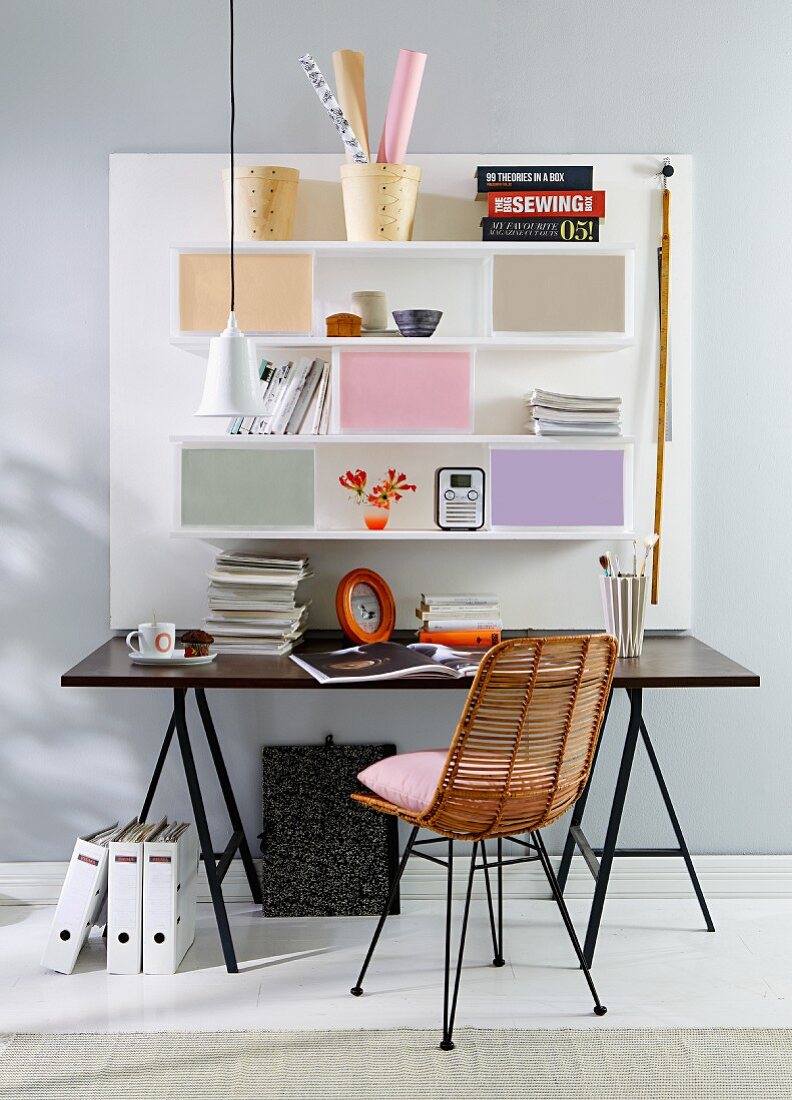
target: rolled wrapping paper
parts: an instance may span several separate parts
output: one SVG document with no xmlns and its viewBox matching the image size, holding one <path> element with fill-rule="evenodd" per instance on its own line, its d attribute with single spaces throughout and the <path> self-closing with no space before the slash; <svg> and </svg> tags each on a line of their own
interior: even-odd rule
<svg viewBox="0 0 792 1100">
<path fill-rule="evenodd" d="M 357 163 L 368 163 L 368 159 L 354 131 L 342 111 L 336 99 L 311 55 L 306 53 L 298 59 L 324 107 L 334 124 L 344 144 L 351 154 L 353 161 Z"/>
<path fill-rule="evenodd" d="M 338 50 L 332 54 L 338 102 L 344 115 L 362 147 L 367 159 L 370 158 L 366 96 L 365 91 L 365 59 L 362 53 L 351 50 Z M 352 152 L 347 148 L 347 159 L 352 160 Z"/>
<path fill-rule="evenodd" d="M 403 163 L 405 159 L 427 56 L 423 53 L 401 49 L 398 56 L 384 125 L 378 151 L 378 161 L 384 163 Z"/>
</svg>

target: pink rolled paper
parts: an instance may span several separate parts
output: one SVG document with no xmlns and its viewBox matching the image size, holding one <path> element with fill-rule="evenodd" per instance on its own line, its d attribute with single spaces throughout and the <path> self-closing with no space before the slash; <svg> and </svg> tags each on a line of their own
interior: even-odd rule
<svg viewBox="0 0 792 1100">
<path fill-rule="evenodd" d="M 386 116 L 378 151 L 378 163 L 403 163 L 406 155 L 427 56 L 423 53 L 401 49 L 398 57 L 389 99 Z"/>
</svg>

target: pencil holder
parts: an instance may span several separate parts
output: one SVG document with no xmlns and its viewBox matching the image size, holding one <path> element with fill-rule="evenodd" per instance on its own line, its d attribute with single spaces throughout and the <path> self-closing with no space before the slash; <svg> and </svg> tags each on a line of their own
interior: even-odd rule
<svg viewBox="0 0 792 1100">
<path fill-rule="evenodd" d="M 364 164 L 350 163 L 341 166 L 341 179 L 347 237 L 348 241 L 411 241 L 421 172 L 419 167 L 403 164 L 371 163 Z"/>
<path fill-rule="evenodd" d="M 644 633 L 644 623 L 647 587 L 647 577 L 616 577 L 602 576 L 600 580 L 605 624 L 606 631 L 618 639 L 618 657 L 629 658 L 640 657 Z"/>
<path fill-rule="evenodd" d="M 274 166 L 235 167 L 233 177 L 235 213 L 234 238 L 240 241 L 269 240 L 291 240 L 299 179 L 299 170 L 293 168 Z M 230 169 L 223 169 L 223 177 L 227 219 L 230 233 L 230 190 L 231 178 Z"/>
</svg>

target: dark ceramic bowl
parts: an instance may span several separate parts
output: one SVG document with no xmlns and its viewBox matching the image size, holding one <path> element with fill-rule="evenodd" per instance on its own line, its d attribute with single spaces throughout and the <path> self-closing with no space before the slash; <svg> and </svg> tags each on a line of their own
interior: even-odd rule
<svg viewBox="0 0 792 1100">
<path fill-rule="evenodd" d="M 429 337 L 434 333 L 442 316 L 442 311 L 426 309 L 410 309 L 406 310 L 398 310 L 391 312 L 399 330 L 404 337 Z"/>
</svg>

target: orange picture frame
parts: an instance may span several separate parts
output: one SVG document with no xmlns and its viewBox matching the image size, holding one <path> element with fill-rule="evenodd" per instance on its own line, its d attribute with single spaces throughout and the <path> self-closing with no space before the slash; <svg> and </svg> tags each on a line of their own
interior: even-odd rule
<svg viewBox="0 0 792 1100">
<path fill-rule="evenodd" d="M 387 641 L 392 635 L 395 628 L 396 616 L 395 602 L 392 591 L 385 580 L 378 574 L 368 569 L 358 568 L 347 573 L 339 583 L 336 594 L 336 612 L 340 626 L 347 638 L 358 644 Z M 376 631 L 370 632 L 363 630 L 355 618 L 352 606 L 352 595 L 356 586 L 362 583 L 370 587 L 380 607 L 381 615 L 380 624 Z"/>
</svg>

